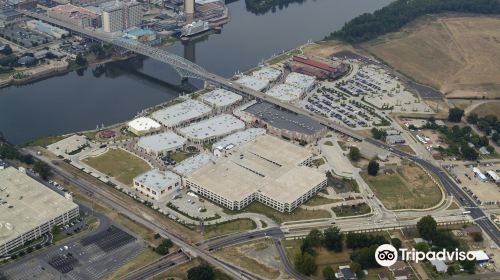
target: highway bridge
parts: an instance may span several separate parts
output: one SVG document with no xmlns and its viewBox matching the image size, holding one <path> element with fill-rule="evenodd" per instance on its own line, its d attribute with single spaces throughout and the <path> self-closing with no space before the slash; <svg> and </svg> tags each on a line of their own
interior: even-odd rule
<svg viewBox="0 0 500 280">
<path fill-rule="evenodd" d="M 389 151 L 400 157 L 410 160 L 419 164 L 437 177 L 446 191 L 448 195 L 453 195 L 459 202 L 464 207 L 471 211 L 471 216 L 476 222 L 499 247 L 500 245 L 500 232 L 496 225 L 488 218 L 486 213 L 467 195 L 463 191 L 458 184 L 453 181 L 441 168 L 417 156 L 411 155 L 405 152 L 392 147 L 374 139 L 365 137 L 352 130 L 332 121 L 324 117 L 283 102 L 275 98 L 268 96 L 261 92 L 246 87 L 228 79 L 209 72 L 191 61 L 162 49 L 152 47 L 130 40 L 119 37 L 111 37 L 105 33 L 82 28 L 50 18 L 44 15 L 25 11 L 19 11 L 26 15 L 72 31 L 88 37 L 96 39 L 154 59 L 167 64 L 173 67 L 181 77 L 186 77 L 200 79 L 218 86 L 256 99 L 260 101 L 265 101 L 297 114 L 305 115 L 333 130 L 348 136 L 359 141 L 366 141 L 374 145 Z"/>
</svg>

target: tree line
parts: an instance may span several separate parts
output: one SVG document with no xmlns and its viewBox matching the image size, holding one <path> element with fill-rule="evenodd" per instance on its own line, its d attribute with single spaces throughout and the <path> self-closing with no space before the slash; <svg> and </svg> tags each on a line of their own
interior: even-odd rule
<svg viewBox="0 0 500 280">
<path fill-rule="evenodd" d="M 352 43 L 359 43 L 364 42 L 385 34 L 399 30 L 400 28 L 419 17 L 428 14 L 435 14 L 451 12 L 482 14 L 500 14 L 500 2 L 497 0 L 397 0 L 373 13 L 365 13 L 355 18 L 348 22 L 339 30 L 330 34 L 326 39 L 336 39 Z"/>
</svg>

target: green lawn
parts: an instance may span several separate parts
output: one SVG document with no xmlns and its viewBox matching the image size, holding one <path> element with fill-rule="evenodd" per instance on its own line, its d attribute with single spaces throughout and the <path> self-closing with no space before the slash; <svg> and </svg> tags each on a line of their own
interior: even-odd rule
<svg viewBox="0 0 500 280">
<path fill-rule="evenodd" d="M 67 137 L 64 136 L 49 136 L 45 137 L 42 137 L 34 140 L 28 143 L 27 145 L 32 146 L 46 147 L 63 139 Z"/>
<path fill-rule="evenodd" d="M 408 145 L 396 145 L 395 147 L 398 149 L 403 151 L 409 154 L 414 155 L 415 155 L 415 151 Z"/>
<path fill-rule="evenodd" d="M 111 149 L 104 154 L 97 157 L 90 157 L 83 160 L 83 162 L 105 174 L 118 180 L 123 183 L 132 186 L 133 178 L 151 169 L 149 165 L 143 160 L 121 149 Z"/>
<path fill-rule="evenodd" d="M 334 146 L 334 145 L 331 141 L 327 141 L 323 144 L 329 146 Z"/>
<path fill-rule="evenodd" d="M 170 155 L 170 158 L 174 160 L 178 163 L 184 160 L 189 157 L 189 153 L 183 151 L 179 151 Z"/>
<path fill-rule="evenodd" d="M 304 205 L 309 206 L 315 206 L 329 204 L 339 202 L 343 200 L 337 199 L 332 199 L 321 196 L 317 194 L 314 196 L 305 203 Z"/>
<path fill-rule="evenodd" d="M 313 165 L 317 167 L 321 166 L 321 165 L 325 164 L 325 160 L 322 158 L 317 158 L 319 159 L 314 159 L 312 162 Z"/>
<path fill-rule="evenodd" d="M 279 223 L 290 221 L 306 220 L 313 219 L 326 218 L 330 218 L 331 216 L 329 212 L 324 210 L 307 210 L 300 208 L 296 209 L 290 213 L 283 213 L 276 210 L 259 202 L 253 202 L 242 210 L 240 211 L 233 211 L 225 209 L 225 213 L 233 214 L 245 212 L 258 213 L 266 216 L 274 220 Z"/>
<path fill-rule="evenodd" d="M 209 225 L 205 226 L 205 237 L 207 238 L 234 233 L 236 232 L 252 230 L 257 228 L 257 226 L 253 220 L 249 219 L 238 219 L 222 223 L 215 225 Z"/>
<path fill-rule="evenodd" d="M 371 209 L 366 203 L 362 203 L 362 204 L 354 206 L 346 206 L 348 205 L 331 208 L 332 209 L 338 217 L 346 217 L 351 216 L 362 215 L 370 213 Z"/>
</svg>

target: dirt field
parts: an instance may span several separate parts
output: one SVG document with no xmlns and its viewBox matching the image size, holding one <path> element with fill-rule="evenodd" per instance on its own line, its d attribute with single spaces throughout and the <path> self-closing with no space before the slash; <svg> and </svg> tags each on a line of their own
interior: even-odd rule
<svg viewBox="0 0 500 280">
<path fill-rule="evenodd" d="M 480 116 L 493 115 L 500 119 L 500 102 L 491 102 L 487 103 L 483 103 L 472 111 Z"/>
<path fill-rule="evenodd" d="M 401 31 L 393 33 L 367 43 L 362 46 L 368 51 L 403 73 L 421 83 L 433 86 L 443 92 L 449 97 L 500 97 L 500 18 L 493 17 L 458 16 L 432 17 L 428 16 L 418 20 Z"/>
</svg>

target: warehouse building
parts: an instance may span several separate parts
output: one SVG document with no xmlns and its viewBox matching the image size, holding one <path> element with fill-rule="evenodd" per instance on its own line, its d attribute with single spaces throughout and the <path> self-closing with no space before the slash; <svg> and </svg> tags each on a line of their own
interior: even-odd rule
<svg viewBox="0 0 500 280">
<path fill-rule="evenodd" d="M 128 130 L 134 134 L 138 136 L 158 131 L 161 129 L 161 125 L 157 122 L 155 121 L 150 118 L 144 117 L 140 117 L 128 122 Z"/>
<path fill-rule="evenodd" d="M 135 190 L 143 194 L 156 200 L 159 200 L 163 198 L 172 193 L 180 191 L 181 187 L 181 177 L 173 172 L 167 171 L 163 172 L 157 169 L 153 169 L 142 174 L 138 176 L 133 179 L 133 183 Z"/>
<path fill-rule="evenodd" d="M 268 80 L 261 79 L 253 76 L 243 76 L 237 80 L 235 82 L 239 84 L 254 90 L 257 91 L 263 91 L 267 89 L 269 85 L 270 84 Z"/>
<path fill-rule="evenodd" d="M 200 96 L 200 100 L 212 107 L 216 108 L 218 112 L 226 111 L 235 105 L 240 103 L 242 101 L 243 97 L 240 95 L 224 89 L 218 89 L 211 91 Z"/>
<path fill-rule="evenodd" d="M 186 139 L 180 136 L 173 132 L 169 131 L 169 132 L 160 133 L 155 135 L 141 137 L 136 145 L 149 154 L 152 154 L 156 156 L 160 156 L 165 155 L 169 152 L 183 149 L 186 143 Z"/>
<path fill-rule="evenodd" d="M 268 133 L 278 136 L 294 140 L 310 142 L 316 141 L 325 135 L 327 128 L 318 122 L 304 115 L 297 114 L 267 102 L 257 102 L 253 101 L 237 109 L 234 112 L 239 118 L 248 123 L 266 128 Z"/>
<path fill-rule="evenodd" d="M 392 145 L 404 144 L 406 141 L 404 137 L 402 135 L 398 134 L 393 134 L 395 135 L 388 135 L 385 140 L 387 144 Z"/>
<path fill-rule="evenodd" d="M 239 210 L 256 200 L 281 212 L 291 212 L 310 198 L 317 192 L 326 186 L 327 180 L 325 174 L 309 167 L 313 155 L 306 149 L 269 135 L 264 135 L 251 142 L 240 147 L 238 151 L 227 157 L 221 158 L 213 164 L 205 166 L 187 176 L 186 185 L 194 192 L 232 210 Z"/>
<path fill-rule="evenodd" d="M 230 134 L 245 128 L 245 123 L 231 115 L 226 114 L 222 114 L 214 117 L 191 125 L 178 130 L 179 133 L 190 140 L 195 143 L 204 143 L 213 141 Z"/>
<path fill-rule="evenodd" d="M 300 89 L 296 87 L 289 84 L 279 84 L 266 91 L 265 94 L 267 95 L 275 98 L 283 102 L 293 102 L 298 100 L 302 97 L 303 93 L 302 89 Z"/>
<path fill-rule="evenodd" d="M 312 76 L 307 75 L 294 72 L 292 72 L 286 77 L 285 82 L 285 83 L 293 86 L 302 90 L 303 93 L 311 91 L 314 87 L 316 80 L 316 78 Z"/>
<path fill-rule="evenodd" d="M 242 145 L 253 141 L 259 137 L 266 134 L 266 130 L 262 128 L 249 128 L 249 129 L 232 134 L 225 137 L 219 141 L 213 144 L 213 152 L 215 156 L 219 157 L 226 154 L 236 148 Z"/>
<path fill-rule="evenodd" d="M 60 156 L 77 154 L 79 152 L 90 145 L 88 139 L 84 136 L 75 134 L 50 145 L 46 146 L 48 150 L 57 155 L 62 155 Z"/>
<path fill-rule="evenodd" d="M 100 15 L 95 13 L 88 9 L 70 4 L 65 4 L 56 6 L 47 10 L 47 15 L 52 18 L 74 25 L 84 28 L 88 27 L 93 28 L 97 28 L 101 27 L 101 19 Z"/>
<path fill-rule="evenodd" d="M 53 226 L 64 224 L 79 216 L 79 207 L 70 200 L 61 196 L 22 172 L 13 167 L 9 167 L 0 171 L 0 255 L 3 255 L 31 240 L 37 239 L 47 232 L 50 232 Z"/>
<path fill-rule="evenodd" d="M 260 79 L 270 81 L 268 82 L 272 82 L 276 81 L 281 75 L 283 73 L 279 70 L 274 68 L 268 67 L 265 67 L 253 72 L 252 75 L 253 76 Z"/>
<path fill-rule="evenodd" d="M 174 167 L 173 171 L 178 174 L 184 177 L 188 175 L 202 167 L 207 164 L 211 162 L 214 162 L 216 158 L 211 154 L 209 153 L 201 153 L 199 154 L 184 160 L 176 166 Z"/>
<path fill-rule="evenodd" d="M 181 126 L 185 124 L 202 118 L 206 116 L 211 112 L 211 108 L 199 101 L 195 100 L 188 100 L 181 103 L 173 105 L 161 110 L 157 111 L 152 114 L 152 118 L 159 122 L 166 127 L 171 128 Z"/>
</svg>

